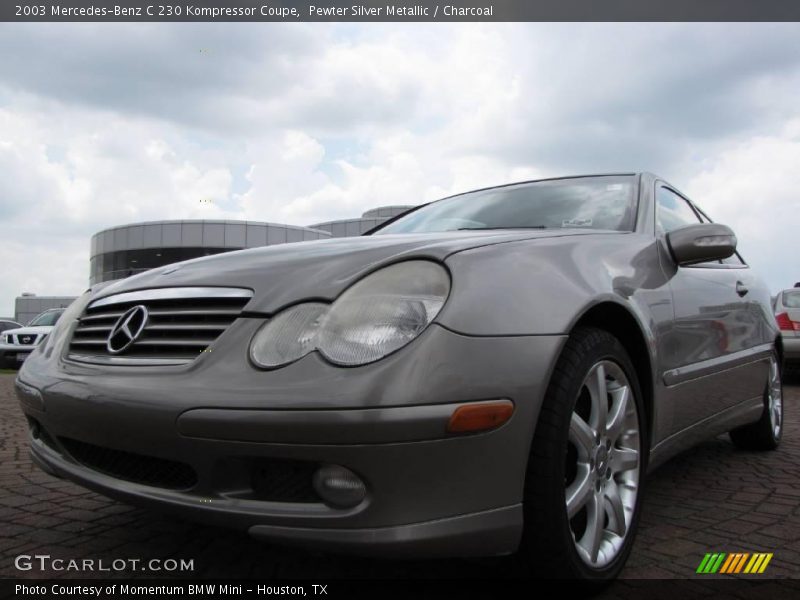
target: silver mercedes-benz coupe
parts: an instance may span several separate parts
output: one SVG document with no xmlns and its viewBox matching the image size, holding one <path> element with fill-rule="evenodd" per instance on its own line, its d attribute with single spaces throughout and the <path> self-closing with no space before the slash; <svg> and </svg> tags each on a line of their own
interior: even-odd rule
<svg viewBox="0 0 800 600">
<path fill-rule="evenodd" d="M 656 175 L 641 173 L 547 179 L 478 190 L 419 206 L 362 237 L 296 243 L 227 253 L 172 265 L 89 290 L 69 307 L 53 331 L 24 364 L 15 386 L 29 423 L 32 457 L 43 470 L 113 497 L 244 530 L 257 539 L 342 551 L 407 556 L 514 555 L 508 565 L 553 577 L 605 580 L 617 576 L 632 548 L 648 470 L 700 440 L 727 432 L 738 447 L 763 450 L 776 448 L 782 432 L 781 371 L 782 347 L 767 288 L 737 251 L 733 231 L 711 221 L 697 205 Z"/>
</svg>

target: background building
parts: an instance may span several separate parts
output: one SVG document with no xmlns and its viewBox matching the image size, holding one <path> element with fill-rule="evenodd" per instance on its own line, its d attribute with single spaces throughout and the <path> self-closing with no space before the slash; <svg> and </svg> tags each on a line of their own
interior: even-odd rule
<svg viewBox="0 0 800 600">
<path fill-rule="evenodd" d="M 359 218 L 325 222 L 306 227 L 253 221 L 213 220 L 181 220 L 146 222 L 119 226 L 101 231 L 92 237 L 90 251 L 90 284 L 121 278 L 153 268 L 189 259 L 240 249 L 335 237 L 358 236 L 389 219 L 408 210 L 410 206 L 386 206 L 369 210 Z"/>
<path fill-rule="evenodd" d="M 391 218 L 405 212 L 413 206 L 395 205 L 393 206 L 384 206 L 368 210 L 359 218 L 329 221 L 315 224 L 309 227 L 330 233 L 332 237 L 348 237 L 361 235 Z"/>
<path fill-rule="evenodd" d="M 123 278 L 146 270 L 189 259 L 240 249 L 336 237 L 359 236 L 387 220 L 408 210 L 412 206 L 385 206 L 368 210 L 359 218 L 330 221 L 306 227 L 263 222 L 226 220 L 170 220 L 129 224 L 103 230 L 92 236 L 90 246 L 90 284 Z M 16 298 L 14 320 L 24 324 L 45 309 L 67 306 L 75 297 L 23 295 Z"/>
<path fill-rule="evenodd" d="M 305 227 L 251 221 L 184 220 L 148 222 L 119 226 L 101 231 L 92 237 L 90 255 L 90 284 L 121 278 L 156 267 L 203 256 L 247 248 L 331 237 L 328 232 Z"/>
<path fill-rule="evenodd" d="M 13 319 L 25 326 L 33 317 L 46 310 L 52 308 L 61 308 L 66 307 L 76 298 L 72 296 L 38 296 L 34 294 L 25 293 L 15 299 L 15 315 Z"/>
</svg>

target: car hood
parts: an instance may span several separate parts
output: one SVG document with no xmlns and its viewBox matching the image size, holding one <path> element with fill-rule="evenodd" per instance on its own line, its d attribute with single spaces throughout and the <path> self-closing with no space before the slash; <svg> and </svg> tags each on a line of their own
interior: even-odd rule
<svg viewBox="0 0 800 600">
<path fill-rule="evenodd" d="M 19 335 L 30 335 L 45 334 L 50 332 L 53 328 L 53 326 L 32 326 L 30 327 L 25 327 L 13 329 L 5 330 L 2 335 L 8 334 Z"/>
<path fill-rule="evenodd" d="M 255 294 L 246 308 L 247 312 L 272 313 L 289 304 L 305 299 L 333 300 L 352 283 L 378 267 L 402 260 L 417 258 L 427 258 L 443 261 L 450 255 L 464 250 L 507 242 L 569 236 L 620 233 L 581 229 L 542 230 L 465 231 L 418 234 L 393 234 L 329 239 L 284 244 L 224 253 L 160 267 L 111 284 L 98 292 L 96 298 L 134 290 L 184 286 L 220 286 L 250 288 Z"/>
</svg>

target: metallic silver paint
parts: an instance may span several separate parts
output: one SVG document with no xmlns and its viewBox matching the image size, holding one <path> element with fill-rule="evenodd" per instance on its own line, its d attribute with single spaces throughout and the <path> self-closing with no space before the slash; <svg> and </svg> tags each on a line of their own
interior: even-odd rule
<svg viewBox="0 0 800 600">
<path fill-rule="evenodd" d="M 649 389 L 650 469 L 699 440 L 760 419 L 770 362 L 767 351 L 778 335 L 766 286 L 747 266 L 711 265 L 678 268 L 671 259 L 664 237 L 656 235 L 653 199 L 658 178 L 648 173 L 638 175 L 639 203 L 635 233 L 577 230 L 461 232 L 370 236 L 298 243 L 222 254 L 154 270 L 105 286 L 94 294 L 93 301 L 165 287 L 245 288 L 254 292 L 243 314 L 197 359 L 182 365 L 85 364 L 65 358 L 66 344 L 58 341 L 27 359 L 17 379 L 22 408 L 54 437 L 65 436 L 107 447 L 185 461 L 198 471 L 198 487 L 184 493 L 119 481 L 84 467 L 33 439 L 32 454 L 42 467 L 114 497 L 175 510 L 183 514 L 252 531 L 253 536 L 331 547 L 422 555 L 502 553 L 516 549 L 522 525 L 520 505 L 530 443 L 551 371 L 572 328 L 603 306 L 613 306 L 629 316 L 643 342 L 646 371 L 638 373 L 643 388 Z M 361 277 L 384 266 L 413 257 L 439 261 L 452 273 L 452 295 L 432 325 L 405 348 L 378 362 L 359 367 L 338 368 L 312 353 L 284 368 L 258 371 L 247 360 L 248 343 L 265 318 L 294 303 L 315 300 L 331 301 Z M 344 510 L 313 504 L 263 502 L 248 496 L 240 465 L 249 457 L 286 458 L 342 464 L 366 480 L 369 494 L 359 506 Z M 426 418 L 448 405 L 504 398 L 515 402 L 515 416 L 501 428 L 477 435 L 430 437 L 433 430 Z M 250 424 L 235 434 L 238 411 L 247 411 L 268 431 L 277 430 L 289 411 L 299 431 L 258 439 Z M 612 320 L 601 324 L 614 333 L 620 324 Z"/>
<path fill-rule="evenodd" d="M 132 302 L 142 302 L 147 300 L 193 298 L 203 297 L 212 298 L 248 298 L 252 296 L 252 291 L 246 289 L 218 287 L 179 287 L 177 288 L 157 288 L 132 292 L 118 293 L 111 295 L 105 294 L 90 302 L 89 308 Z M 175 272 L 176 268 L 169 272 Z"/>
</svg>

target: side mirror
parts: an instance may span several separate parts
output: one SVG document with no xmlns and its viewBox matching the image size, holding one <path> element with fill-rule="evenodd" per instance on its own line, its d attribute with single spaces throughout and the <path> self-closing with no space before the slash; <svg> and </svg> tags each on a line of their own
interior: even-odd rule
<svg viewBox="0 0 800 600">
<path fill-rule="evenodd" d="M 685 266 L 710 261 L 720 260 L 730 257 L 736 251 L 737 238 L 731 229 L 724 225 L 715 223 L 705 223 L 686 226 L 672 231 L 667 234 L 666 239 L 673 258 L 678 265 Z"/>
</svg>

